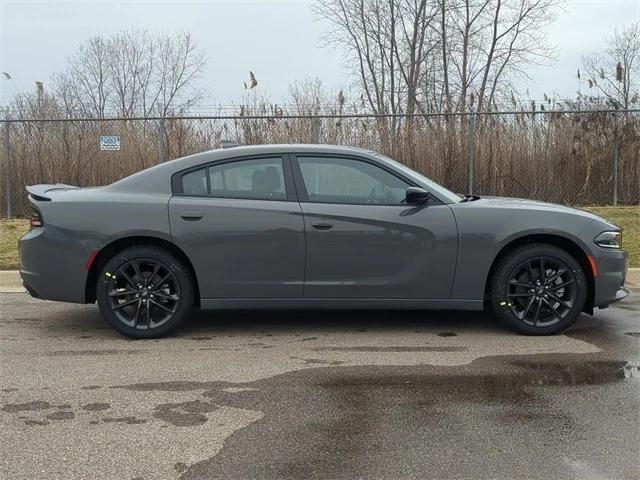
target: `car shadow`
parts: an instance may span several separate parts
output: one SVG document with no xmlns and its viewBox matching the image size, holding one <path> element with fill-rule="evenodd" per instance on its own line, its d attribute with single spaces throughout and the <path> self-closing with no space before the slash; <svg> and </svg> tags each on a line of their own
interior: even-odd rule
<svg viewBox="0 0 640 480">
<path fill-rule="evenodd" d="M 272 310 L 203 310 L 195 309 L 189 320 L 169 337 L 174 338 L 215 337 L 234 335 L 305 335 L 321 331 L 325 333 L 358 333 L 369 332 L 407 334 L 429 332 L 444 336 L 455 336 L 460 333 L 505 333 L 505 329 L 491 313 L 482 311 L 384 310 Z M 17 318 L 0 321 L 3 324 L 21 324 L 43 329 L 55 337 L 72 336 L 80 339 L 121 338 L 102 318 L 96 305 L 72 306 L 56 311 L 44 312 L 35 318 Z M 590 325 L 594 321 L 584 313 L 570 329 L 575 329 Z"/>
<path fill-rule="evenodd" d="M 501 330 L 501 326 L 491 315 L 484 312 L 416 311 L 387 310 L 254 310 L 196 311 L 188 323 L 177 332 L 175 336 L 183 336 L 234 333 L 239 334 L 264 333 L 311 333 L 318 331 L 335 333 L 360 332 L 390 332 L 405 333 L 432 331 L 442 332 L 446 336 L 455 336 L 456 331 L 483 330 L 481 331 Z"/>
</svg>

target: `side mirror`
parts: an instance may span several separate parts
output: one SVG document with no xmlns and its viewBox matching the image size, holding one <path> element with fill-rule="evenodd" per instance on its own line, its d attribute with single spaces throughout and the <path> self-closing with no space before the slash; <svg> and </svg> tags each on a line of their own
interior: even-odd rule
<svg viewBox="0 0 640 480">
<path fill-rule="evenodd" d="M 406 191 L 406 204 L 422 204 L 427 202 L 429 198 L 429 192 L 419 187 L 409 187 Z"/>
</svg>

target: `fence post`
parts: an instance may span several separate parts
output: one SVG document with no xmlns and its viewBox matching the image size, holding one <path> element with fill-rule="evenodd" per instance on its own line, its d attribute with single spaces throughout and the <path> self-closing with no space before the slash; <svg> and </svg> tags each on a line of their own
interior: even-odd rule
<svg viewBox="0 0 640 480">
<path fill-rule="evenodd" d="M 469 119 L 467 144 L 468 148 L 468 194 L 473 196 L 474 182 L 475 151 L 475 122 L 476 124 L 475 112 L 473 108 L 470 108 L 469 113 Z"/>
<path fill-rule="evenodd" d="M 158 146 L 157 144 L 158 152 L 158 162 L 163 164 L 166 160 L 165 141 L 165 118 L 161 117 L 158 124 Z"/>
<path fill-rule="evenodd" d="M 613 161 L 613 206 L 617 206 L 618 202 L 618 181 L 619 159 L 620 142 L 619 127 L 619 116 L 617 112 L 613 113 L 614 127 L 614 138 Z"/>
<path fill-rule="evenodd" d="M 320 143 L 321 129 L 321 119 L 315 116 L 314 121 L 314 141 L 315 145 Z"/>
<path fill-rule="evenodd" d="M 6 215 L 7 219 L 12 219 L 12 175 L 11 160 L 10 137 L 10 124 L 8 120 L 8 113 L 7 118 L 4 124 L 4 168 L 5 184 L 6 206 Z"/>
</svg>

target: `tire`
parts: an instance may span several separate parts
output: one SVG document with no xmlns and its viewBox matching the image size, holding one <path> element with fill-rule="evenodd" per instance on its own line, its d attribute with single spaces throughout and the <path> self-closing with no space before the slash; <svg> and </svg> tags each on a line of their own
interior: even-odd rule
<svg viewBox="0 0 640 480">
<path fill-rule="evenodd" d="M 97 283 L 97 301 L 103 317 L 115 330 L 128 337 L 136 339 L 146 339 L 162 337 L 175 329 L 189 318 L 194 301 L 195 287 L 191 274 L 183 263 L 168 251 L 154 246 L 135 246 L 117 253 L 106 264 L 100 273 Z"/>
<path fill-rule="evenodd" d="M 497 317 L 505 326 L 523 334 L 536 335 L 548 335 L 557 333 L 567 328 L 577 319 L 584 309 L 588 293 L 588 285 L 585 273 L 577 260 L 565 250 L 548 244 L 528 244 L 515 249 L 500 259 L 490 280 L 490 303 Z"/>
</svg>

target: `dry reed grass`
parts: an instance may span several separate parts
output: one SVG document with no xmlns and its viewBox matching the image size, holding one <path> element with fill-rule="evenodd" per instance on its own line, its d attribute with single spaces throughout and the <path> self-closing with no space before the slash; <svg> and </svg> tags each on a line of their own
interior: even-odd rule
<svg viewBox="0 0 640 480">
<path fill-rule="evenodd" d="M 611 115 L 603 113 L 562 114 L 556 113 L 533 115 L 523 113 L 485 116 L 477 115 L 475 140 L 470 140 L 467 117 L 436 117 L 405 119 L 355 118 L 322 118 L 319 137 L 322 143 L 356 146 L 379 151 L 396 159 L 455 191 L 467 191 L 469 140 L 475 147 L 475 194 L 523 197 L 576 205 L 606 205 L 612 203 L 614 127 Z M 14 215 L 23 216 L 29 214 L 24 185 L 57 182 L 85 186 L 106 184 L 158 163 L 158 126 L 156 121 L 104 121 L 96 122 L 12 123 L 10 135 L 12 168 L 11 191 Z M 244 115 L 257 114 L 273 115 L 267 119 L 199 120 L 170 119 L 166 121 L 166 158 L 171 159 L 218 147 L 221 139 L 234 139 L 243 144 L 280 143 L 315 143 L 317 120 L 282 118 L 280 109 L 264 106 L 243 109 Z M 619 201 L 623 204 L 640 204 L 640 117 L 629 114 L 620 117 Z M 102 152 L 99 148 L 99 135 L 121 135 L 122 147 L 120 152 Z M 4 214 L 5 192 L 0 191 L 0 212 Z"/>
</svg>

